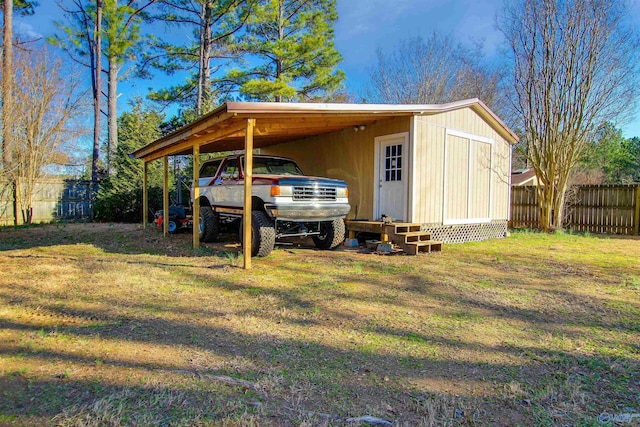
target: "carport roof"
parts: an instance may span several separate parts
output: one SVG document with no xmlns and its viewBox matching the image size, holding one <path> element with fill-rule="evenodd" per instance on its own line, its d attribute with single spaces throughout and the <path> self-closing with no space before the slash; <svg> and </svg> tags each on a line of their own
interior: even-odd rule
<svg viewBox="0 0 640 427">
<path fill-rule="evenodd" d="M 193 145 L 198 145 L 202 153 L 237 150 L 244 148 L 245 134 L 247 119 L 255 119 L 254 138 L 254 148 L 259 148 L 362 125 L 369 125 L 377 121 L 399 116 L 425 115 L 436 114 L 468 107 L 473 109 L 504 138 L 511 143 L 517 142 L 518 138 L 480 99 L 474 98 L 445 104 L 398 105 L 386 104 L 349 104 L 303 103 L 241 102 L 231 102 L 224 104 L 213 111 L 132 153 L 133 157 L 150 161 L 168 155 L 178 155 L 191 154 Z"/>
</svg>

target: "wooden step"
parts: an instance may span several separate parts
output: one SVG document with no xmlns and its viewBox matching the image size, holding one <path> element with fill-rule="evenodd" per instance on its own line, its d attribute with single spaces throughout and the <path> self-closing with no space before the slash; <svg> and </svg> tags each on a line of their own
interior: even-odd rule
<svg viewBox="0 0 640 427">
<path fill-rule="evenodd" d="M 438 241 L 428 240 L 430 241 L 412 242 L 406 243 L 402 245 L 404 252 L 409 255 L 416 255 L 420 253 L 440 252 L 442 249 L 442 242 Z"/>
<path fill-rule="evenodd" d="M 404 243 L 423 241 L 426 241 L 431 239 L 430 233 L 419 231 L 413 231 L 409 232 L 402 232 L 393 234 L 396 236 Z"/>
<path fill-rule="evenodd" d="M 387 234 L 413 232 L 417 232 L 421 231 L 421 227 L 419 224 L 409 223 L 394 223 L 390 224 L 385 224 L 385 231 Z"/>
<path fill-rule="evenodd" d="M 420 242 L 432 240 L 430 234 L 425 232 L 408 232 L 404 233 L 390 234 L 389 238 L 394 244 L 401 245 L 412 242 Z"/>
</svg>

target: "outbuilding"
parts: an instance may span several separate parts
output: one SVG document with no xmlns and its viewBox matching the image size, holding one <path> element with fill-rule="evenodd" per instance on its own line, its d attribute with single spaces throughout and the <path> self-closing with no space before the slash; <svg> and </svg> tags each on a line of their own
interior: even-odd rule
<svg viewBox="0 0 640 427">
<path fill-rule="evenodd" d="M 342 179 L 348 183 L 351 209 L 347 219 L 377 220 L 385 216 L 398 221 L 418 223 L 436 239 L 446 242 L 457 242 L 502 237 L 506 234 L 510 207 L 511 147 L 519 138 L 478 98 L 444 104 L 434 105 L 339 104 L 228 102 L 208 114 L 136 151 L 133 155 L 148 162 L 173 155 L 195 154 L 221 151 L 244 150 L 293 158 L 307 174 Z"/>
</svg>

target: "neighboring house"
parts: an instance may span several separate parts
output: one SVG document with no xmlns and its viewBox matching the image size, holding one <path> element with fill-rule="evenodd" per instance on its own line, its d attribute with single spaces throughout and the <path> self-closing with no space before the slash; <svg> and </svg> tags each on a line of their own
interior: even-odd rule
<svg viewBox="0 0 640 427">
<path fill-rule="evenodd" d="M 527 169 L 519 169 L 512 172 L 511 177 L 511 182 L 512 186 L 522 186 L 531 185 L 536 186 L 538 183 L 536 175 L 534 169 L 529 168 Z"/>
<path fill-rule="evenodd" d="M 506 234 L 510 205 L 511 145 L 518 141 L 517 136 L 480 100 L 472 99 L 440 105 L 323 104 L 230 102 L 203 117 L 135 152 L 135 157 L 151 161 L 166 155 L 190 154 L 195 144 L 201 152 L 243 149 L 248 119 L 254 119 L 253 144 L 261 153 L 285 156 L 295 159 L 307 174 L 343 179 L 349 185 L 349 199 L 352 209 L 348 218 L 376 220 L 385 215 L 400 221 L 418 223 L 436 239 L 446 242 L 457 242 L 502 237 Z"/>
</svg>

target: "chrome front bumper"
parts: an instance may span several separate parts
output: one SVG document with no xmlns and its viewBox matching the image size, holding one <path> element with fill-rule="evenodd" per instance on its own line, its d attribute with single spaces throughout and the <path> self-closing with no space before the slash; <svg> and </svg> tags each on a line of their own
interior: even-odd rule
<svg viewBox="0 0 640 427">
<path fill-rule="evenodd" d="M 269 216 L 278 220 L 302 222 L 309 221 L 330 221 L 336 219 L 342 219 L 348 214 L 351 208 L 349 204 L 341 203 L 316 203 L 312 204 L 265 204 L 264 209 Z"/>
</svg>

